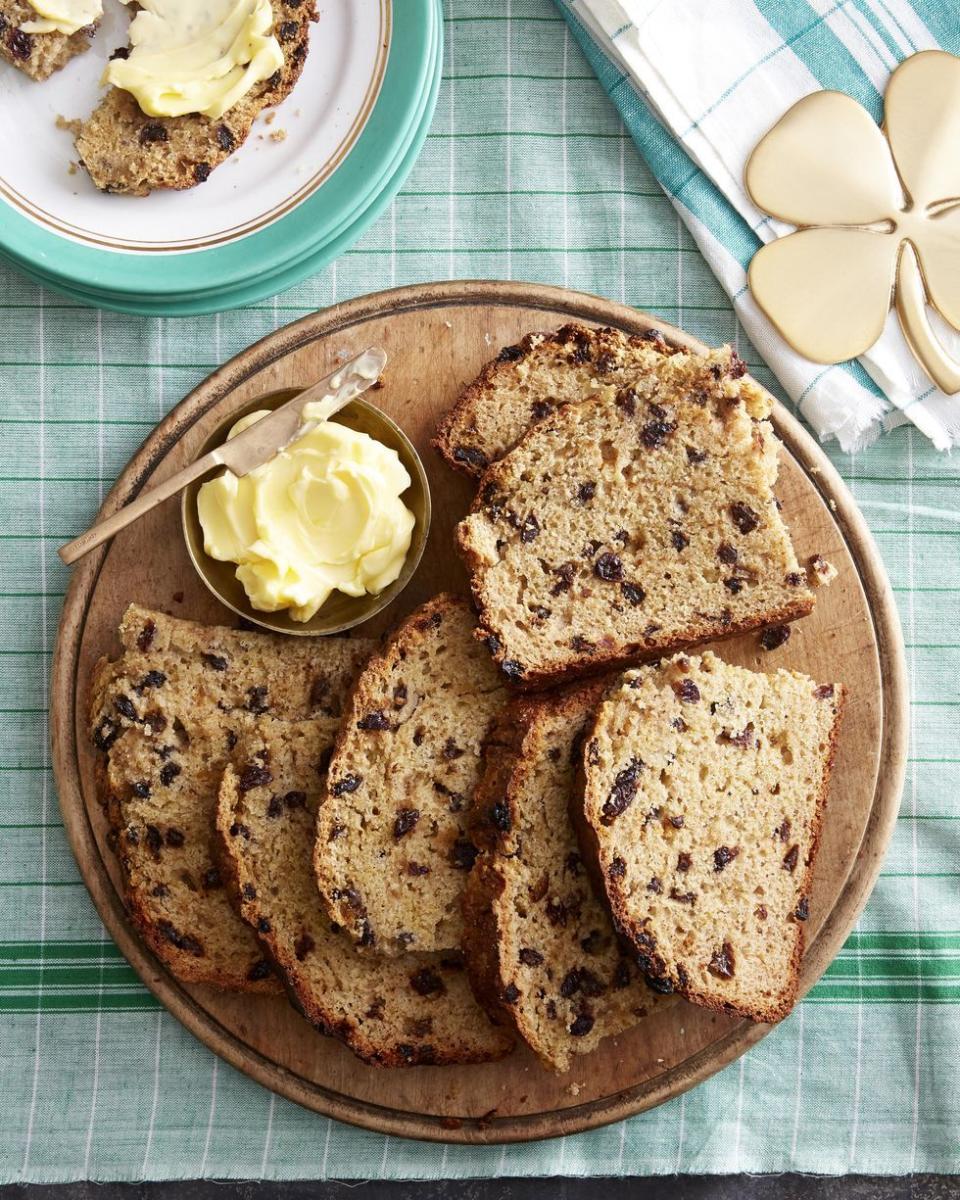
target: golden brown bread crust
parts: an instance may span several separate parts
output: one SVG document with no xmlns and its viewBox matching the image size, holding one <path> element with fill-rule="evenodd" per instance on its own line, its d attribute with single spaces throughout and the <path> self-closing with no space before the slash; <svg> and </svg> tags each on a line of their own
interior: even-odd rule
<svg viewBox="0 0 960 1200">
<path fill-rule="evenodd" d="M 505 889 L 506 882 L 494 855 L 498 839 L 497 830 L 488 817 L 493 807 L 504 800 L 524 739 L 526 710 L 521 699 L 506 706 L 490 731 L 483 752 L 484 769 L 474 800 L 473 838 L 481 854 L 467 878 L 462 900 L 464 918 L 462 943 L 470 984 L 481 1003 L 494 1020 L 503 1021 L 519 1031 L 514 1010 L 504 1000 L 504 990 L 508 983 L 501 974 L 498 949 L 499 929 L 495 905 Z"/>
<path fill-rule="evenodd" d="M 649 365 L 654 354 L 668 355 L 677 351 L 658 330 L 652 329 L 636 335 L 608 327 L 596 328 L 570 322 L 553 331 L 527 333 L 516 345 L 504 347 L 460 393 L 452 408 L 441 418 L 431 444 L 453 469 L 478 479 L 488 465 L 512 449 L 529 427 L 545 417 L 558 404 L 586 398 L 594 387 L 618 386 L 624 372 L 635 369 L 641 361 Z M 516 411 L 506 413 L 498 395 L 505 387 L 513 387 L 519 364 L 536 361 L 541 370 L 557 372 L 557 395 L 538 393 L 526 407 L 515 402 Z"/>
<path fill-rule="evenodd" d="M 72 58 L 88 49 L 97 27 L 93 25 L 68 35 L 55 31 L 48 33 L 26 33 L 20 27 L 23 23 L 38 19 L 38 14 L 26 0 L 0 0 L 0 56 L 35 80 L 42 81 L 63 67 Z"/>
<path fill-rule="evenodd" d="M 84 122 L 75 142 L 80 160 L 99 190 L 142 196 L 157 188 L 186 189 L 206 181 L 213 170 L 243 145 L 259 112 L 284 100 L 299 79 L 308 53 L 310 25 L 318 16 L 315 0 L 273 0 L 276 33 L 284 55 L 284 65 L 274 76 L 255 87 L 217 121 L 196 113 L 170 118 L 146 116 L 130 93 L 112 87 L 88 120 Z"/>
</svg>

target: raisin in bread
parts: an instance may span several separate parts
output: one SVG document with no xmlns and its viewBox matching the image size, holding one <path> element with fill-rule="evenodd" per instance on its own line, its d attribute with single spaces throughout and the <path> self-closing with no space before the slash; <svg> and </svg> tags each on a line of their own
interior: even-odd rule
<svg viewBox="0 0 960 1200">
<path fill-rule="evenodd" d="M 100 793 L 111 827 L 110 837 L 121 865 L 127 908 L 149 946 L 179 979 L 241 989 L 277 988 L 257 942 L 231 909 L 213 853 L 213 818 L 221 775 L 238 742 L 268 715 L 293 721 L 316 715 L 337 718 L 349 685 L 372 645 L 359 639 L 299 640 L 200 625 L 130 606 L 120 626 L 124 655 L 115 662 L 102 661 L 96 669 L 91 698 L 91 735 L 102 754 L 98 764 Z"/>
<path fill-rule="evenodd" d="M 767 1022 L 781 1019 L 795 1002 L 816 853 L 843 703 L 843 688 L 785 670 L 766 675 L 728 665 L 709 652 L 698 658 L 678 657 L 660 667 L 629 672 L 601 705 L 585 742 L 583 764 L 585 779 L 581 829 L 584 853 L 599 867 L 616 924 L 635 949 L 642 969 L 666 990 L 673 989 L 697 1004 Z"/>
<path fill-rule="evenodd" d="M 728 372 L 716 378 L 696 355 L 673 355 L 667 375 L 643 377 L 617 393 L 564 406 L 530 430 L 516 448 L 486 470 L 470 513 L 457 528 L 458 548 L 469 570 L 483 636 L 510 681 L 526 687 L 547 683 L 801 617 L 810 611 L 815 600 L 805 572 L 800 569 L 774 494 L 778 443 L 768 422 L 753 417 Z"/>
<path fill-rule="evenodd" d="M 557 697 L 514 701 L 502 711 L 484 747 L 484 774 L 476 794 L 477 841 L 482 853 L 468 878 L 464 896 L 464 949 L 473 987 L 491 1013 L 511 1023 L 548 1069 L 566 1071 L 575 1055 L 592 1051 L 602 1039 L 636 1025 L 661 998 L 646 984 L 632 957 L 621 947 L 605 907 L 595 895 L 582 859 L 568 809 L 575 793 L 578 760 L 585 726 L 607 687 L 602 680 Z"/>
<path fill-rule="evenodd" d="M 469 838 L 471 804 L 480 769 L 482 742 L 505 694 L 489 656 L 474 636 L 476 622 L 466 599 L 442 593 L 411 614 L 367 665 L 351 694 L 333 755 L 318 821 L 315 863 L 320 890 L 329 913 L 354 941 L 385 955 L 459 947 L 462 933 L 461 892 L 477 850 Z"/>
<path fill-rule="evenodd" d="M 669 345 L 658 329 L 631 335 L 617 329 L 568 324 L 553 332 L 528 334 L 518 345 L 505 347 L 463 390 L 454 406 L 439 423 L 433 444 L 451 466 L 475 477 L 516 445 L 526 431 L 560 405 L 618 391 L 645 376 L 655 380 L 671 374 L 671 356 L 680 354 L 679 363 L 685 364 L 690 357 Z M 742 378 L 743 364 L 735 355 L 715 350 L 706 359 L 697 359 L 704 371 L 721 372 L 727 378 L 729 389 L 743 395 L 764 416 L 770 402 L 752 380 Z"/>
<path fill-rule="evenodd" d="M 96 187 L 107 192 L 145 196 L 155 189 L 185 189 L 207 181 L 212 171 L 244 143 L 260 111 L 283 101 L 299 79 L 308 53 L 310 23 L 317 19 L 316 0 L 273 0 L 275 32 L 283 51 L 284 65 L 269 79 L 257 85 L 216 121 L 198 113 L 172 117 L 147 116 L 130 93 L 113 86 L 87 121 L 83 123 L 75 142 L 80 159 Z"/>
<path fill-rule="evenodd" d="M 267 723 L 238 747 L 237 765 L 224 771 L 217 813 L 217 838 L 229 889 L 241 915 L 257 936 L 286 986 L 291 1001 L 315 1027 L 342 1040 L 366 1063 L 383 1066 L 480 1062 L 502 1057 L 513 1045 L 508 1029 L 495 1027 L 474 999 L 460 955 L 413 953 L 386 960 L 363 955 L 330 920 L 320 901 L 312 866 L 314 827 L 320 787 L 317 761 L 332 744 L 338 723 L 323 718 L 311 721 Z"/>
<path fill-rule="evenodd" d="M 35 80 L 43 81 L 62 68 L 72 58 L 88 49 L 97 25 L 88 26 L 69 35 L 56 31 L 45 33 L 30 33 L 23 30 L 23 25 L 42 19 L 35 9 L 25 0 L 0 0 L 0 56 Z"/>
</svg>

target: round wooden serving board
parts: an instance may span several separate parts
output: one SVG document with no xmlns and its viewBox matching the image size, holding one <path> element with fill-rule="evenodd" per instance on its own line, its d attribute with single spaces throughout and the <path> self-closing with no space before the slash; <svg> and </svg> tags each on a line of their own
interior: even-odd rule
<svg viewBox="0 0 960 1200">
<path fill-rule="evenodd" d="M 269 1088 L 318 1112 L 393 1135 L 478 1143 L 526 1140 L 571 1133 L 623 1118 L 668 1100 L 730 1063 L 769 1030 L 680 1003 L 579 1061 L 565 1077 L 549 1073 L 522 1047 L 500 1064 L 387 1071 L 363 1066 L 341 1044 L 315 1033 L 283 999 L 233 995 L 178 983 L 142 944 L 125 915 L 116 867 L 94 786 L 94 760 L 85 732 L 89 679 L 97 658 L 120 650 L 114 630 L 131 600 L 199 621 L 233 623 L 194 574 L 184 547 L 177 502 L 168 502 L 81 563 L 68 590 L 53 666 L 53 757 L 65 825 L 87 886 L 111 935 L 150 989 L 179 1020 L 217 1054 Z M 525 333 L 577 319 L 638 331 L 655 326 L 680 345 L 703 349 L 693 338 L 628 308 L 582 294 L 540 286 L 483 282 L 417 286 L 374 295 L 320 312 L 272 334 L 218 370 L 166 417 L 126 468 L 104 504 L 106 515 L 193 460 L 213 425 L 253 396 L 293 385 L 306 385 L 332 368 L 339 357 L 379 342 L 391 356 L 384 387 L 371 397 L 405 429 L 423 456 L 432 488 L 434 521 L 423 563 L 407 591 L 363 632 L 376 634 L 441 588 L 467 589 L 465 575 L 452 549 L 452 530 L 471 500 L 471 484 L 446 468 L 428 446 L 436 419 L 484 362 Z M 817 868 L 801 987 L 806 991 L 838 952 L 874 884 L 895 818 L 904 774 L 907 696 L 901 635 L 885 571 L 854 502 L 820 448 L 779 403 L 772 418 L 784 446 L 778 490 L 800 560 L 820 552 L 838 567 L 839 575 L 782 650 L 765 655 L 753 635 L 722 644 L 724 658 L 753 667 L 787 666 L 848 685 L 850 693 Z"/>
</svg>

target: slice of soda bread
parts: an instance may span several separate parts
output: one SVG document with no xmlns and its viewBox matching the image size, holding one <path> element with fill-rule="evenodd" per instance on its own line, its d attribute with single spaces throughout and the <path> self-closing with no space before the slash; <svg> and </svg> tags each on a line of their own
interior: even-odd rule
<svg viewBox="0 0 960 1200">
<path fill-rule="evenodd" d="M 530 426 L 545 418 L 559 404 L 582 400 L 611 387 L 617 388 L 638 373 L 654 370 L 657 360 L 672 351 L 658 330 L 632 336 L 614 328 L 595 328 L 572 323 L 553 331 L 529 333 L 516 345 L 504 347 L 461 392 L 457 400 L 438 425 L 433 444 L 451 467 L 478 478 L 487 466 L 513 448 Z"/>
<path fill-rule="evenodd" d="M 795 1002 L 816 855 L 844 697 L 841 684 L 822 684 L 785 669 L 766 675 L 726 664 L 709 652 L 700 658 L 679 656 L 663 665 L 629 672 L 599 707 L 583 749 L 584 789 L 581 830 L 584 853 L 600 870 L 616 925 L 634 947 L 642 970 L 666 990 L 673 989 L 697 1004 L 769 1023 L 783 1018 Z"/>
<path fill-rule="evenodd" d="M 275 32 L 284 54 L 284 66 L 269 79 L 258 85 L 216 121 L 198 113 L 173 117 L 158 117 L 145 115 L 131 94 L 119 88 L 111 88 L 88 120 L 84 122 L 76 139 L 78 155 L 96 187 L 107 192 L 145 196 L 155 189 L 185 189 L 207 181 L 212 171 L 244 143 L 259 112 L 284 100 L 299 79 L 308 53 L 310 23 L 317 20 L 316 0 L 273 0 Z"/>
<path fill-rule="evenodd" d="M 645 394 L 662 379 L 667 381 L 678 371 L 691 386 L 698 386 L 689 369 L 690 355 L 671 345 L 657 329 L 633 335 L 617 329 L 568 324 L 553 332 L 527 334 L 517 345 L 505 347 L 462 391 L 457 401 L 438 425 L 433 445 L 452 467 L 478 478 L 486 467 L 512 449 L 530 427 L 547 417 L 557 406 L 598 395 L 608 395 L 648 377 L 652 380 Z M 694 356 L 699 374 L 723 377 L 728 393 L 743 395 L 754 415 L 765 416 L 769 410 L 769 398 L 744 372 L 744 363 L 727 349 Z M 670 362 L 678 354 L 677 365 Z"/>
<path fill-rule="evenodd" d="M 315 820 L 321 780 L 316 766 L 332 745 L 337 722 L 324 718 L 302 722 L 267 722 L 238 747 L 237 765 L 224 772 L 217 813 L 217 838 L 229 891 L 244 921 L 255 932 L 283 982 L 295 1007 L 317 1028 L 342 1040 L 365 1062 L 379 1067 L 481 1062 L 503 1057 L 514 1044 L 507 1026 L 496 1028 L 473 997 L 460 955 L 415 953 L 383 959 L 360 953 L 347 936 L 331 922 L 320 900 L 312 865 Z"/>
<path fill-rule="evenodd" d="M 318 820 L 315 865 L 320 890 L 329 913 L 354 941 L 385 955 L 460 947 L 462 930 L 461 897 L 465 878 L 477 854 L 469 835 L 473 794 L 480 772 L 482 742 L 506 695 L 490 657 L 474 636 L 476 621 L 466 598 L 441 593 L 411 614 L 367 665 L 351 693 L 330 766 Z"/>
<path fill-rule="evenodd" d="M 675 355 L 665 359 L 669 373 L 646 376 L 613 395 L 606 394 L 557 409 L 484 473 L 470 513 L 457 528 L 458 549 L 468 568 L 483 636 L 508 680 L 523 687 L 546 684 L 801 617 L 812 609 L 815 595 L 798 563 L 774 493 L 779 444 L 768 421 L 756 419 L 728 375 L 715 376 L 696 355 Z"/>
<path fill-rule="evenodd" d="M 473 987 L 491 1013 L 511 1024 L 547 1067 L 559 1072 L 569 1069 L 574 1056 L 594 1050 L 601 1040 L 635 1026 L 661 998 L 646 983 L 631 954 L 621 946 L 605 906 L 594 893 L 579 847 L 569 810 L 577 782 L 577 767 L 585 728 L 607 687 L 606 681 L 595 681 L 568 693 L 546 698 L 516 700 L 503 710 L 485 744 L 483 777 L 476 793 L 477 842 L 482 852 L 467 881 L 464 897 L 464 949 Z"/>
<path fill-rule="evenodd" d="M 56 31 L 45 33 L 27 33 L 20 27 L 24 24 L 40 19 L 36 10 L 25 0 L 0 0 L 0 56 L 35 80 L 43 81 L 62 68 L 70 59 L 87 50 L 96 31 L 96 25 L 89 26 L 69 35 Z"/>
<path fill-rule="evenodd" d="M 102 661 L 96 669 L 91 698 L 91 737 L 102 756 L 99 763 L 100 795 L 111 824 L 111 839 L 121 866 L 127 908 L 148 945 L 179 979 L 238 989 L 276 989 L 258 943 L 231 909 L 213 853 L 213 819 L 221 776 L 238 743 L 266 717 L 296 721 L 316 715 L 338 718 L 349 684 L 373 645 L 360 639 L 294 639 L 195 624 L 131 605 L 121 622 L 122 657 L 114 662 Z"/>
</svg>

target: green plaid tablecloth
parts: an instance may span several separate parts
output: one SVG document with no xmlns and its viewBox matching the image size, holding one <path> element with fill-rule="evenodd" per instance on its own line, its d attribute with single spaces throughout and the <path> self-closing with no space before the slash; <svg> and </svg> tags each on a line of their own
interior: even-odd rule
<svg viewBox="0 0 960 1200">
<path fill-rule="evenodd" d="M 59 821 L 47 741 L 48 669 L 67 576 L 55 547 L 87 526 L 113 479 L 155 423 L 214 367 L 278 325 L 337 300 L 392 285 L 450 277 L 516 278 L 569 285 L 649 309 L 714 344 L 732 341 L 765 385 L 775 381 L 741 336 L 730 308 L 549 0 L 447 0 L 445 80 L 432 132 L 403 194 L 357 247 L 323 274 L 268 303 L 216 317 L 151 321 L 79 308 L 0 267 L 0 1041 L 0 1181 L 217 1177 L 352 1178 L 748 1171 L 877 1172 L 960 1171 L 960 853 L 960 511 L 960 471 L 913 429 L 901 428 L 861 455 L 831 454 L 867 517 L 892 578 L 905 630 L 912 694 L 912 743 L 903 809 L 879 884 L 855 933 L 814 993 L 758 1047 L 693 1093 L 629 1122 L 565 1140 L 503 1149 L 421 1145 L 352 1130 L 281 1101 L 217 1060 L 158 1007 L 106 937 L 81 882 Z"/>
</svg>

